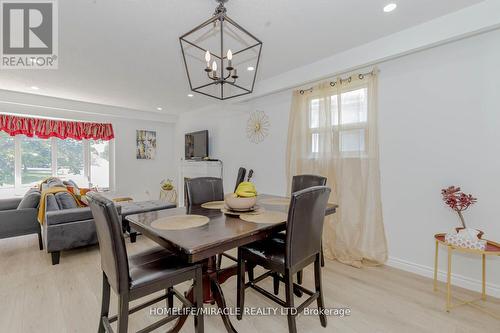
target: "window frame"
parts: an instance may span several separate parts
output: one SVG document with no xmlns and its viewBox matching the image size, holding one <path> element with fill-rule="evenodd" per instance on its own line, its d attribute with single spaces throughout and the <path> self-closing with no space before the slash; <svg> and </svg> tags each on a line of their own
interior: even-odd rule
<svg viewBox="0 0 500 333">
<path fill-rule="evenodd" d="M 320 140 L 318 138 L 318 152 L 312 152 L 313 135 L 317 134 L 318 136 L 329 131 L 333 131 L 335 155 L 341 158 L 366 158 L 369 153 L 368 143 L 370 114 L 367 109 L 367 114 L 366 121 L 360 122 L 341 124 L 341 119 L 338 119 L 338 123 L 327 126 L 321 126 L 321 120 L 318 127 L 312 128 L 311 125 L 312 101 L 319 99 L 324 101 L 326 112 L 332 114 L 331 102 L 332 98 L 336 97 L 339 105 L 342 103 L 342 94 L 359 90 L 369 89 L 367 85 L 360 85 L 362 86 L 353 87 L 343 90 L 337 93 L 332 93 L 327 95 L 320 93 L 312 94 L 308 97 L 307 102 L 308 121 L 307 128 L 308 133 L 307 138 L 308 156 L 312 159 L 319 157 L 321 154 L 321 149 L 319 145 Z M 364 130 L 364 151 L 342 151 L 342 147 L 341 136 L 342 132 L 354 131 L 352 130 Z M 370 98 L 368 90 L 366 96 L 368 104 Z"/>
<path fill-rule="evenodd" d="M 0 187 L 0 191 L 11 190 L 15 188 L 15 184 L 16 178 L 15 179 L 16 167 L 16 142 L 15 137 L 11 137 L 14 141 L 14 184 L 13 184 L 10 186 L 4 186 Z M 9 135 L 7 134 L 6 134 L 7 136 Z"/>
<path fill-rule="evenodd" d="M 12 192 L 16 195 L 22 195 L 32 186 L 29 184 L 22 184 L 22 153 L 21 144 L 25 135 L 14 135 L 14 148 L 15 152 L 14 165 L 14 186 L 4 187 L 0 188 L 0 192 Z M 87 186 L 91 187 L 91 154 L 90 149 L 92 140 L 83 139 L 82 141 L 84 173 L 83 177 L 88 180 Z M 113 191 L 115 188 L 115 170 L 114 166 L 115 154 L 115 139 L 106 141 L 109 143 L 109 186 L 106 188 L 99 188 L 104 191 Z M 57 138 L 53 137 L 45 140 L 51 140 L 51 173 L 53 177 L 58 177 L 57 173 L 58 169 L 57 158 Z"/>
</svg>

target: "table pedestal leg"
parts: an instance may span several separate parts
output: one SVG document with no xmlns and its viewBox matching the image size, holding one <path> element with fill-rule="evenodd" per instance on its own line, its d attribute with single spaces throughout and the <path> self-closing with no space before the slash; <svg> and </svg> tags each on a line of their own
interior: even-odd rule
<svg viewBox="0 0 500 333">
<path fill-rule="evenodd" d="M 438 265 L 438 258 L 439 244 L 437 240 L 436 241 L 435 257 L 434 272 L 434 291 L 437 291 L 437 283 Z"/>
<path fill-rule="evenodd" d="M 206 259 L 203 263 L 203 281 L 204 303 L 212 304 L 216 303 L 218 308 L 221 309 L 221 317 L 226 329 L 230 333 L 237 333 L 236 329 L 233 326 L 228 315 L 224 313 L 226 306 L 225 299 L 220 285 L 233 276 L 237 274 L 237 264 L 217 271 L 215 258 Z M 181 316 L 169 333 L 175 333 L 180 331 L 189 316 Z M 193 301 L 193 290 L 191 287 L 186 294 L 186 298 L 191 301 Z"/>
<path fill-rule="evenodd" d="M 446 307 L 446 311 L 449 312 L 451 307 L 451 280 L 452 260 L 452 249 L 449 245 L 448 247 L 448 261 L 447 280 L 447 296 Z"/>
<path fill-rule="evenodd" d="M 482 254 L 482 300 L 486 300 L 486 255 L 484 254 Z"/>
<path fill-rule="evenodd" d="M 211 286 L 213 295 L 217 304 L 218 308 L 224 310 L 222 311 L 221 312 L 221 317 L 227 331 L 227 332 L 232 333 L 237 333 L 236 329 L 233 326 L 228 315 L 224 313 L 224 311 L 227 307 L 221 287 L 218 281 L 217 280 L 212 278 L 211 281 Z"/>
</svg>

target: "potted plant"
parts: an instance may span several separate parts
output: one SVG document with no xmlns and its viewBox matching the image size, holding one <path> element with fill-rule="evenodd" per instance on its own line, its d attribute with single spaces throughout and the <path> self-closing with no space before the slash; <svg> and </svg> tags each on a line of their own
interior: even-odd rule
<svg viewBox="0 0 500 333">
<path fill-rule="evenodd" d="M 474 197 L 470 194 L 466 194 L 462 192 L 460 187 L 451 186 L 441 190 L 443 200 L 452 210 L 456 211 L 460 219 L 462 227 L 456 228 L 457 232 L 463 229 L 467 229 L 464 217 L 462 212 L 468 209 L 469 207 L 477 202 L 477 198 Z M 483 233 L 482 231 L 478 231 L 478 238 L 482 237 Z"/>
</svg>

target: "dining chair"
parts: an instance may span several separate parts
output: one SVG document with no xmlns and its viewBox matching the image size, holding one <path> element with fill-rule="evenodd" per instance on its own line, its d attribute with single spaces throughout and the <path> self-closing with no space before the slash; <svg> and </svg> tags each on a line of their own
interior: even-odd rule
<svg viewBox="0 0 500 333">
<path fill-rule="evenodd" d="M 293 176 L 292 181 L 291 191 L 292 193 L 308 188 L 316 186 L 326 186 L 327 178 L 322 176 L 307 174 L 303 175 L 299 175 Z M 277 276 L 274 279 L 274 292 L 277 296 L 279 292 L 279 282 Z M 303 272 L 299 271 L 297 274 L 297 283 L 302 285 L 303 277 Z M 321 249 L 321 266 L 324 267 L 325 265 L 323 253 L 323 249 Z M 280 233 L 274 236 L 280 238 L 284 241 L 285 237 L 286 237 L 284 233 Z M 300 291 L 296 294 L 300 295 Z"/>
<path fill-rule="evenodd" d="M 177 297 L 187 308 L 195 308 L 196 312 L 194 318 L 195 332 L 200 333 L 204 331 L 203 315 L 201 309 L 203 304 L 202 270 L 201 265 L 187 264 L 172 252 L 160 247 L 150 249 L 128 257 L 125 245 L 120 218 L 113 202 L 94 192 L 88 192 L 87 197 L 94 217 L 99 243 L 103 276 L 102 301 L 98 332 L 113 332 L 110 323 L 117 321 L 117 333 L 126 333 L 128 328 L 128 316 L 133 313 L 166 299 L 168 308 L 173 308 L 173 296 Z M 188 300 L 173 287 L 179 284 L 193 279 L 193 303 Z M 129 309 L 129 303 L 135 300 L 159 291 L 165 290 L 165 294 Z M 110 293 L 111 287 L 118 296 L 118 312 L 116 316 L 109 317 Z M 177 318 L 173 315 L 161 319 L 141 330 L 141 332 L 150 332 Z"/>
<path fill-rule="evenodd" d="M 223 184 L 222 179 L 211 177 L 200 177 L 188 179 L 185 183 L 186 201 L 187 207 L 198 205 L 208 202 L 215 201 L 223 201 L 224 199 Z M 237 259 L 232 256 L 225 253 L 217 255 L 216 265 L 219 270 L 221 267 L 222 257 L 224 256 L 232 260 L 237 261 Z"/>
<path fill-rule="evenodd" d="M 322 176 L 307 174 L 303 174 L 305 175 L 299 175 L 293 176 L 292 181 L 291 191 L 292 193 L 308 188 L 316 186 L 325 186 L 327 181 L 327 178 Z"/>
<path fill-rule="evenodd" d="M 237 177 L 234 191 L 235 193 L 240 183 L 244 182 L 246 174 L 246 169 L 242 167 L 240 167 L 238 171 Z"/>
<path fill-rule="evenodd" d="M 223 183 L 221 178 L 211 177 L 200 177 L 196 178 L 187 179 L 185 183 L 186 195 L 186 202 L 188 207 L 194 205 L 200 205 L 207 202 L 216 201 L 220 201 L 224 200 L 224 196 Z"/>
<path fill-rule="evenodd" d="M 287 220 L 285 241 L 272 237 L 243 246 L 238 249 L 237 308 L 237 318 L 241 320 L 244 307 L 245 289 L 249 287 L 288 309 L 287 313 L 289 332 L 296 333 L 296 316 L 302 312 L 309 304 L 316 300 L 318 308 L 321 325 L 326 328 L 327 320 L 324 310 L 324 305 L 321 281 L 321 267 L 320 263 L 321 251 L 321 241 L 323 229 L 323 223 L 328 200 L 331 190 L 325 186 L 318 186 L 292 193 Z M 278 276 L 285 285 L 285 302 L 256 284 L 269 276 Z M 315 291 L 311 291 L 293 282 L 293 275 L 308 266 L 314 262 Z M 254 279 L 250 278 L 248 283 L 245 283 L 245 265 L 258 265 L 263 267 L 268 271 Z M 294 292 L 296 288 L 310 297 L 297 307 L 294 306 Z M 296 313 L 290 309 L 296 309 Z"/>
</svg>

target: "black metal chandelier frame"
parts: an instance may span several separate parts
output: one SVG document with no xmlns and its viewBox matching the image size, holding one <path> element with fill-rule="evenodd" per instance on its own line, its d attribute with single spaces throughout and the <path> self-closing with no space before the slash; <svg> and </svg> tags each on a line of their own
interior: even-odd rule
<svg viewBox="0 0 500 333">
<path fill-rule="evenodd" d="M 184 63 L 191 91 L 221 100 L 224 100 L 250 94 L 252 93 L 254 88 L 261 55 L 262 47 L 263 43 L 257 38 L 233 20 L 227 16 L 224 4 L 227 0 L 216 0 L 219 4 L 212 17 L 183 35 L 179 38 Z M 249 89 L 237 84 L 238 75 L 236 69 L 232 67 L 230 59 L 228 59 L 228 55 L 224 55 L 224 25 L 228 23 L 232 25 L 255 41 L 255 43 L 232 53 L 232 57 L 254 48 L 259 47 L 251 88 Z M 184 48 L 183 42 L 209 54 L 220 62 L 221 72 L 219 77 L 209 66 L 203 69 L 206 73 L 211 82 L 194 87 L 192 82 Z M 220 55 L 214 53 L 188 40 L 188 36 L 206 27 L 211 24 L 220 24 Z M 227 84 L 245 91 L 239 94 L 228 96 L 224 96 L 224 86 Z M 220 96 L 210 94 L 200 90 L 211 85 L 220 85 Z M 224 64 L 227 59 L 229 64 L 226 67 Z M 227 70 L 227 76 L 225 73 Z"/>
</svg>

